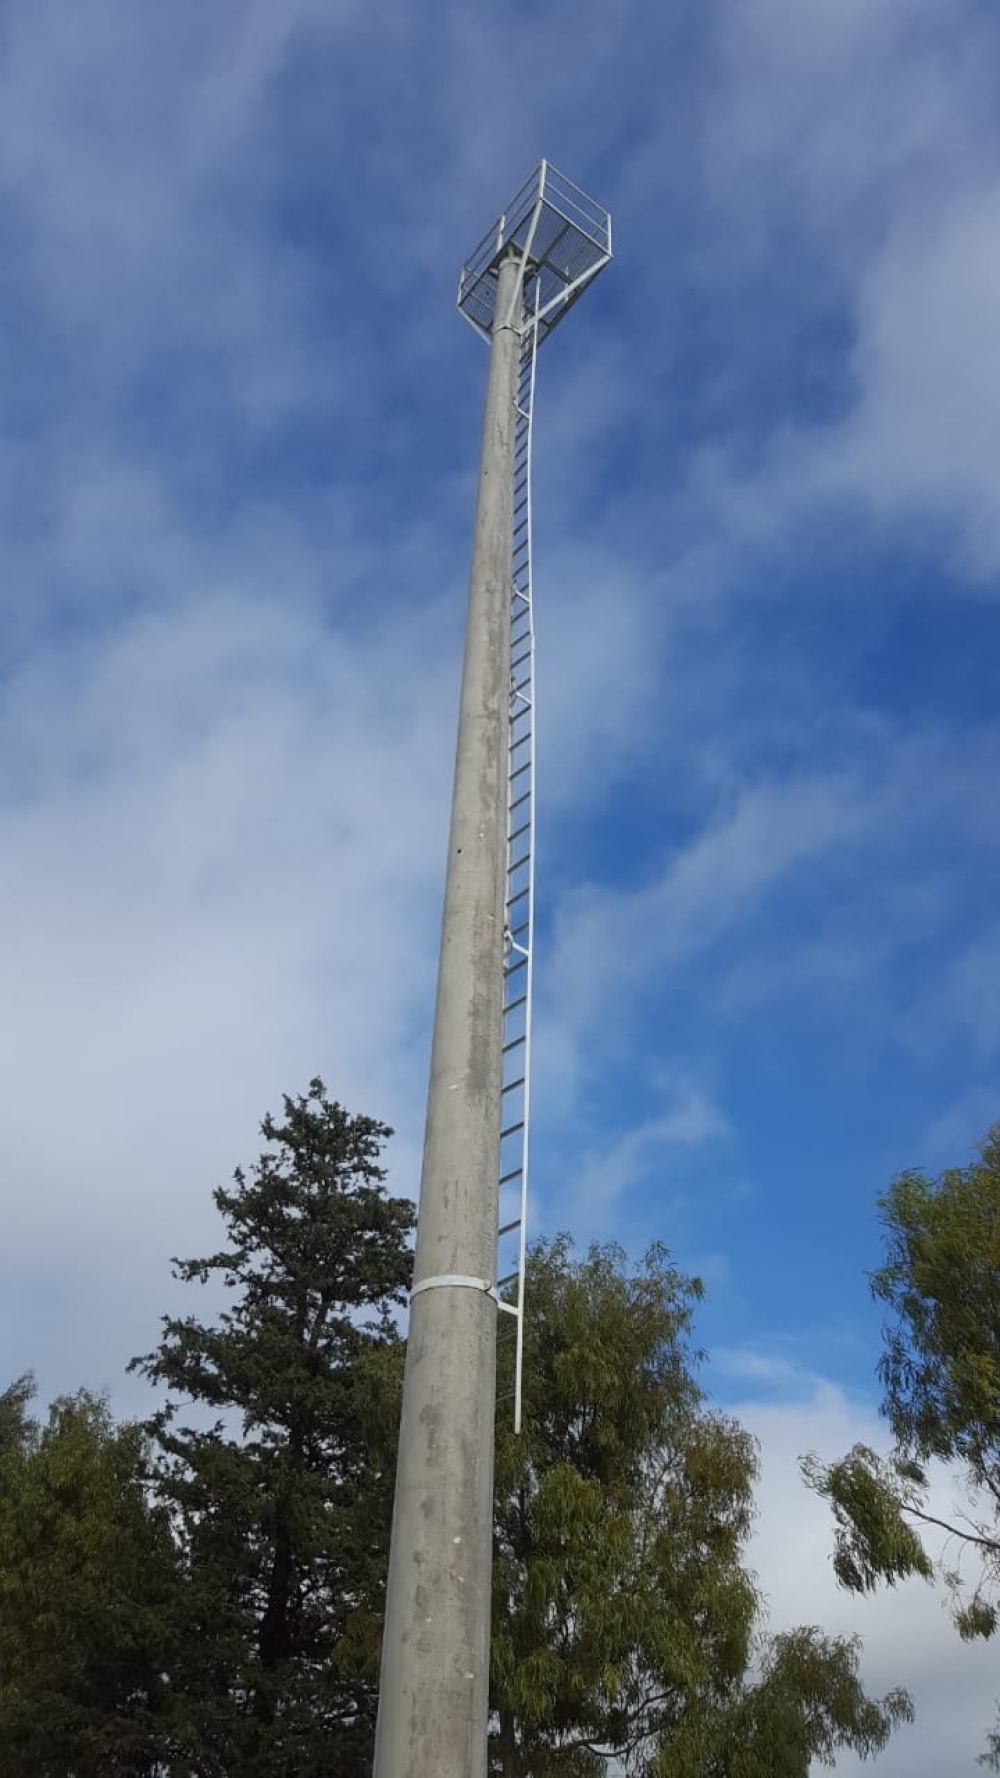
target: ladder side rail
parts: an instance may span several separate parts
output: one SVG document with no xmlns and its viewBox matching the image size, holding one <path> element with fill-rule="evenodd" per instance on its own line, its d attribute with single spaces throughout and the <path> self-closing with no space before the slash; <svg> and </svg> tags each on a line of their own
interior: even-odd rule
<svg viewBox="0 0 1000 1778">
<path fill-rule="evenodd" d="M 509 742 L 507 872 L 505 902 L 507 987 L 504 1016 L 505 1093 L 520 1096 L 518 1114 L 505 1128 L 505 1141 L 518 1147 L 516 1160 L 509 1155 L 502 1163 L 503 1185 L 518 1190 L 518 1210 L 501 1211 L 503 1235 L 517 1234 L 517 1266 L 506 1271 L 505 1282 L 517 1282 L 514 1302 L 503 1305 L 515 1322 L 514 1430 L 522 1429 L 525 1277 L 527 1250 L 527 1216 L 533 956 L 535 783 L 534 625 L 532 599 L 532 551 L 531 473 L 532 419 L 537 355 L 539 294 L 536 287 L 534 312 L 524 327 L 515 448 L 515 517 L 512 536 L 511 707 Z"/>
</svg>

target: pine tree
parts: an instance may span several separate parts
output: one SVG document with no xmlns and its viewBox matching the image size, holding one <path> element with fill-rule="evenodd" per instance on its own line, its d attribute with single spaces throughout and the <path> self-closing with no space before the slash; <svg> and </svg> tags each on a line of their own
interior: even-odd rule
<svg viewBox="0 0 1000 1778">
<path fill-rule="evenodd" d="M 158 1450 L 156 1488 L 175 1516 L 188 1575 L 188 1660 L 176 1677 L 187 1706 L 186 1758 L 200 1778 L 350 1778 L 370 1770 L 402 1346 L 393 1318 L 411 1279 L 411 1202 L 388 1195 L 380 1156 L 390 1130 L 372 1118 L 349 1115 L 314 1079 L 305 1097 L 285 1098 L 282 1122 L 266 1117 L 261 1130 L 268 1145 L 255 1166 L 213 1195 L 227 1232 L 226 1245 L 207 1258 L 174 1262 L 176 1276 L 187 1283 L 222 1283 L 227 1300 L 214 1322 L 167 1317 L 158 1350 L 133 1364 L 169 1394 L 152 1427 Z M 203 1418 L 180 1415 L 184 1403 L 196 1405 Z"/>
</svg>

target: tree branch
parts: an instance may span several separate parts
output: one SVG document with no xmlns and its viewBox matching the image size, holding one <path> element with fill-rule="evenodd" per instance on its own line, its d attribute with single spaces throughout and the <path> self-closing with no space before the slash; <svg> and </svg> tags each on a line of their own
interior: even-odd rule
<svg viewBox="0 0 1000 1778">
<path fill-rule="evenodd" d="M 1000 1556 L 1000 1540 L 989 1538 L 979 1533 L 961 1530 L 955 1525 L 908 1503 L 903 1505 L 902 1510 L 924 1523 L 938 1527 L 950 1535 Z"/>
</svg>

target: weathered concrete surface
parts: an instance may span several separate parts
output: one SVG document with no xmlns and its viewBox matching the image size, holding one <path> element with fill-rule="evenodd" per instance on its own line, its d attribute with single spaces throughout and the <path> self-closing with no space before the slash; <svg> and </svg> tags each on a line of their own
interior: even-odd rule
<svg viewBox="0 0 1000 1778">
<path fill-rule="evenodd" d="M 502 1066 L 503 929 L 508 751 L 512 504 L 519 336 L 502 322 L 516 289 L 517 261 L 510 258 L 500 266 L 479 482 L 422 1177 L 414 1282 L 455 1274 L 495 1281 Z M 375 1758 L 375 1778 L 485 1778 L 492 1548 L 493 1433 L 497 1307 L 485 1290 L 454 1284 L 421 1291 L 411 1305 Z"/>
</svg>

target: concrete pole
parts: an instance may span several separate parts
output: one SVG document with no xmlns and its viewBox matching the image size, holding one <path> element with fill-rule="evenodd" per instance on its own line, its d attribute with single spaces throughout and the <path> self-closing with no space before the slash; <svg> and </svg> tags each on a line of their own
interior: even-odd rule
<svg viewBox="0 0 1000 1778">
<path fill-rule="evenodd" d="M 418 1224 L 389 1571 L 374 1772 L 376 1778 L 486 1778 L 493 1515 L 493 1461 L 497 1306 L 487 1289 L 494 1284 L 497 1246 L 508 745 L 510 696 L 509 659 L 514 443 L 520 350 L 518 260 L 511 255 L 499 266 L 478 492 Z"/>
</svg>

